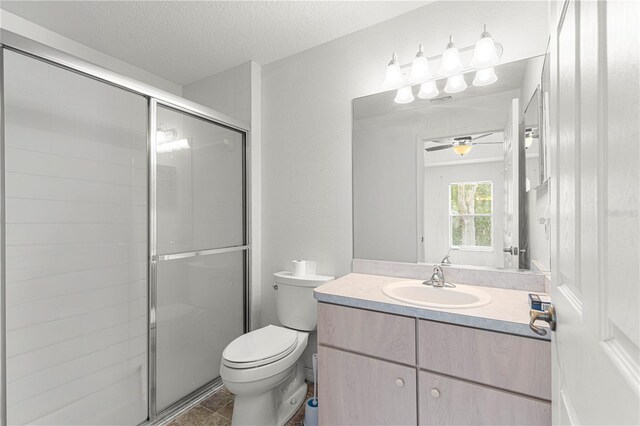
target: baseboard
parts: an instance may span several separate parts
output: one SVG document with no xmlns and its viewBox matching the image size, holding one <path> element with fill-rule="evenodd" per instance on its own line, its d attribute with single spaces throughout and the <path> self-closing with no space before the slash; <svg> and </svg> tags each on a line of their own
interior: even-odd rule
<svg viewBox="0 0 640 426">
<path fill-rule="evenodd" d="M 313 373 L 313 369 L 309 367 L 305 367 L 305 377 L 306 381 L 313 383 L 314 381 Z"/>
</svg>

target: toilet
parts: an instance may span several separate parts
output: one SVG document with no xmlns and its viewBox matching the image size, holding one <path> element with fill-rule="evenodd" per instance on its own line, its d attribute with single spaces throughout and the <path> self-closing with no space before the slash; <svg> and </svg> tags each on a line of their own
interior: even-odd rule
<svg viewBox="0 0 640 426">
<path fill-rule="evenodd" d="M 277 314 L 282 326 L 269 325 L 240 336 L 229 344 L 224 350 L 220 368 L 220 373 L 223 384 L 235 396 L 232 425 L 257 425 L 282 426 L 292 417 L 305 400 L 307 390 L 304 365 L 300 358 L 306 348 L 309 334 L 315 330 L 317 322 L 316 303 L 312 289 L 335 278 L 331 276 L 317 275 L 308 275 L 296 276 L 287 271 L 274 274 Z"/>
</svg>

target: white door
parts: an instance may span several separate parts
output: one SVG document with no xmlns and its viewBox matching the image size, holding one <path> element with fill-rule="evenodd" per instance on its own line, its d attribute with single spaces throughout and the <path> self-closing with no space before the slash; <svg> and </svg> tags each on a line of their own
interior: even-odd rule
<svg viewBox="0 0 640 426">
<path fill-rule="evenodd" d="M 615 1 L 601 2 L 572 0 L 564 3 L 552 3 L 552 24 L 551 47 L 552 121 L 552 196 L 553 210 L 552 233 L 552 297 L 557 311 L 557 329 L 553 337 L 553 424 L 640 425 L 640 283 L 640 208 L 639 56 L 640 2 Z"/>
<path fill-rule="evenodd" d="M 504 131 L 504 206 L 503 233 L 504 267 L 510 269 L 519 269 L 519 199 L 520 195 L 519 180 L 519 153 L 520 149 L 519 126 L 519 103 L 517 98 L 512 101 Z"/>
</svg>

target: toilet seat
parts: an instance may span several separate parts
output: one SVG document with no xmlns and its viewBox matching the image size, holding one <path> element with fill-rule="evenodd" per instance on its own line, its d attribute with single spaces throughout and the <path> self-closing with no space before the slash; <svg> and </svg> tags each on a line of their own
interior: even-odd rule
<svg viewBox="0 0 640 426">
<path fill-rule="evenodd" d="M 252 331 L 237 338 L 226 347 L 223 353 L 222 360 L 223 364 L 230 368 L 239 369 L 245 369 L 257 367 L 269 364 L 278 361 L 293 352 L 297 345 L 298 341 L 298 332 L 285 328 L 272 325 L 271 325 Z"/>
</svg>

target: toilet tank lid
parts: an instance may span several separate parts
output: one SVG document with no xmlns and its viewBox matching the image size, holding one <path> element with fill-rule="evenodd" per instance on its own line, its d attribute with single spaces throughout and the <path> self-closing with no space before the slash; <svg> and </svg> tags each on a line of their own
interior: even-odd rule
<svg viewBox="0 0 640 426">
<path fill-rule="evenodd" d="M 274 273 L 274 279 L 276 283 L 294 285 L 308 287 L 316 287 L 320 285 L 333 280 L 334 278 L 333 276 L 321 275 L 307 275 L 297 276 L 293 275 L 291 271 L 283 271 Z"/>
</svg>

